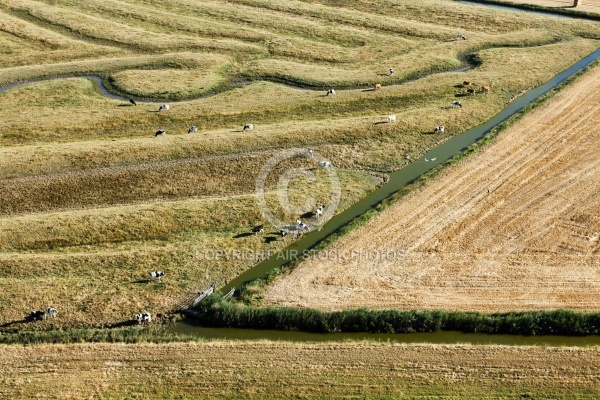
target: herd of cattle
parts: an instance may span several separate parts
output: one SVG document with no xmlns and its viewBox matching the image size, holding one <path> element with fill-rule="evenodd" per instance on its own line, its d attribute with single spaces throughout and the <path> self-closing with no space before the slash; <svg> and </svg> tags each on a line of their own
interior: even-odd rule
<svg viewBox="0 0 600 400">
<path fill-rule="evenodd" d="M 32 310 L 26 318 L 27 321 L 42 321 L 47 319 L 48 317 L 55 318 L 57 317 L 58 312 L 55 307 L 50 306 L 45 310 Z M 144 313 L 139 313 L 134 316 L 134 320 L 139 324 L 146 323 L 150 323 L 152 320 L 150 312 L 142 312 Z M 163 271 L 151 271 L 150 274 L 150 279 L 151 281 L 156 279 L 160 280 L 166 273 Z"/>
<path fill-rule="evenodd" d="M 463 81 L 463 87 L 466 87 L 466 95 L 475 95 L 476 89 L 472 87 L 472 83 L 469 81 Z M 253 130 L 255 125 L 249 123 L 243 125 L 242 131 Z M 491 88 L 489 85 L 482 85 L 480 91 L 485 94 L 490 92 Z M 194 125 L 189 127 L 187 134 L 189 134 L 198 132 L 198 127 Z M 435 126 L 433 133 L 444 133 L 444 127 L 442 126 Z M 155 137 L 163 136 L 166 135 L 166 130 L 160 129 L 155 132 Z M 170 106 L 167 104 L 162 104 L 157 111 L 166 111 L 170 110 Z M 326 91 L 326 96 L 332 96 L 336 95 L 336 91 L 333 87 Z M 386 122 L 396 122 L 396 115 L 390 115 L 386 117 Z M 452 102 L 452 108 L 457 107 L 462 108 L 462 103 L 456 100 Z M 375 83 L 373 90 L 377 91 L 381 89 L 382 87 L 381 83 Z M 462 34 L 458 34 L 457 38 L 460 40 L 466 40 L 466 37 Z M 130 104 L 137 105 L 134 99 L 130 99 Z M 394 71 L 390 67 L 390 77 Z"/>
</svg>

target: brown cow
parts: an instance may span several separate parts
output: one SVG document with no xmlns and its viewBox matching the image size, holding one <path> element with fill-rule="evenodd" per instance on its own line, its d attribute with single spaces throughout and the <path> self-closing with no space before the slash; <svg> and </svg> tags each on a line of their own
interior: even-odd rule
<svg viewBox="0 0 600 400">
<path fill-rule="evenodd" d="M 464 81 L 463 84 L 465 86 L 470 86 L 471 84 L 471 82 L 469 81 Z"/>
<path fill-rule="evenodd" d="M 374 89 L 377 90 L 381 89 L 381 85 L 382 84 L 378 83 L 376 85 L 375 83 Z"/>
<path fill-rule="evenodd" d="M 467 89 L 467 93 L 468 93 L 472 95 L 476 94 L 475 93 L 475 89 L 469 88 Z"/>
<path fill-rule="evenodd" d="M 489 85 L 483 85 L 481 89 L 483 93 L 488 93 L 490 90 L 491 89 Z"/>
</svg>

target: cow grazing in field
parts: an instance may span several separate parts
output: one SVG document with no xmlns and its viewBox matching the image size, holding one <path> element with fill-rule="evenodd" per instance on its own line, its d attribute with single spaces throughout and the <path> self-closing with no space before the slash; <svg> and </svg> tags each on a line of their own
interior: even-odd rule
<svg viewBox="0 0 600 400">
<path fill-rule="evenodd" d="M 492 88 L 488 85 L 483 85 L 481 89 L 483 93 L 488 93 L 491 89 Z"/>
<path fill-rule="evenodd" d="M 381 89 L 382 85 L 379 83 L 378 83 L 374 85 L 374 90 L 378 90 Z"/>
<path fill-rule="evenodd" d="M 332 166 L 330 162 L 328 161 L 319 161 L 319 167 L 324 168 L 330 168 Z"/>
<path fill-rule="evenodd" d="M 462 103 L 459 101 L 456 100 L 452 102 L 452 107 L 458 107 L 462 108 Z"/>
<path fill-rule="evenodd" d="M 167 111 L 171 108 L 170 107 L 168 104 L 164 104 L 160 106 L 158 111 L 160 112 L 161 111 Z"/>
<path fill-rule="evenodd" d="M 307 156 L 308 158 L 312 158 L 314 156 L 314 152 L 312 148 L 308 148 L 307 151 Z"/>
<path fill-rule="evenodd" d="M 434 135 L 436 133 L 444 133 L 445 131 L 445 127 L 443 126 L 436 126 L 433 131 Z"/>
<path fill-rule="evenodd" d="M 137 105 L 135 101 L 135 100 L 130 98 L 129 101 L 131 104 L 135 106 L 136 105 Z"/>
<path fill-rule="evenodd" d="M 322 205 L 315 210 L 315 214 L 317 218 L 321 217 L 323 214 L 325 206 L 323 205 Z"/>
<path fill-rule="evenodd" d="M 386 118 L 387 122 L 395 122 L 396 120 L 396 115 L 388 115 Z"/>
<path fill-rule="evenodd" d="M 253 130 L 253 124 L 245 124 L 243 127 L 243 131 L 249 130 Z"/>
<path fill-rule="evenodd" d="M 475 94 L 475 89 L 471 88 L 468 88 L 467 91 L 468 94 L 473 95 Z"/>
<path fill-rule="evenodd" d="M 389 76 L 392 76 L 394 72 L 393 68 L 390 68 L 389 71 Z"/>
<path fill-rule="evenodd" d="M 136 314 L 134 318 L 138 323 L 139 324 L 146 323 L 150 323 L 152 319 L 151 318 L 151 314 L 147 312 L 143 312 L 145 313 L 140 313 Z"/>
<path fill-rule="evenodd" d="M 163 136 L 167 133 L 166 132 L 165 130 L 160 129 L 156 132 L 155 133 L 155 137 L 162 136 Z"/>
<path fill-rule="evenodd" d="M 44 310 L 32 310 L 30 314 L 28 315 L 27 319 L 31 321 L 35 321 L 44 320 L 46 319 L 46 314 Z"/>
<path fill-rule="evenodd" d="M 337 94 L 336 93 L 335 89 L 331 88 L 332 89 L 327 90 L 326 95 L 328 96 L 333 95 Z"/>
<path fill-rule="evenodd" d="M 469 81 L 465 81 L 467 80 L 463 81 L 463 86 L 470 86 L 471 84 L 471 82 Z"/>
<path fill-rule="evenodd" d="M 190 126 L 190 128 L 188 130 L 188 134 L 192 133 L 196 133 L 198 130 L 197 126 Z"/>
<path fill-rule="evenodd" d="M 57 315 L 57 310 L 53 307 L 48 307 L 46 311 L 46 312 L 50 317 L 55 318 Z"/>
<path fill-rule="evenodd" d="M 466 40 L 466 38 L 464 34 L 460 33 L 457 35 L 457 39 L 460 40 Z"/>
<path fill-rule="evenodd" d="M 160 279 L 165 275 L 164 271 L 154 271 L 150 272 L 150 280 Z"/>
<path fill-rule="evenodd" d="M 256 234 L 265 232 L 264 231 L 264 225 L 259 225 L 252 228 L 252 233 Z"/>
</svg>

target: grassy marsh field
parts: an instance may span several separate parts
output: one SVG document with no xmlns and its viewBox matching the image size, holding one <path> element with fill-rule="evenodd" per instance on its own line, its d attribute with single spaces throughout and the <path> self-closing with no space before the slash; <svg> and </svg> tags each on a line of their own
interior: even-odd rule
<svg viewBox="0 0 600 400">
<path fill-rule="evenodd" d="M 299 215 L 283 208 L 276 190 L 284 173 L 295 168 L 310 172 L 316 181 L 296 177 L 287 189 L 290 202 L 300 208 L 328 203 L 330 190 L 326 172 L 305 154 L 308 147 L 333 164 L 341 185 L 341 211 L 383 184 L 387 174 L 422 156 L 428 149 L 484 121 L 518 97 L 598 48 L 600 41 L 599 23 L 493 9 L 449 0 L 358 1 L 266 0 L 92 0 L 81 2 L 46 0 L 0 0 L 0 335 L 64 335 L 80 328 L 99 328 L 109 342 L 113 331 L 105 328 L 127 325 L 136 313 L 149 310 L 159 321 L 213 283 L 220 287 L 256 263 L 266 253 L 281 249 L 293 239 L 276 239 L 278 231 L 264 219 L 255 198 L 257 176 L 265 164 L 289 148 L 299 153 L 277 166 L 266 181 L 266 202 L 279 218 L 292 223 Z M 0 397 L 15 398 L 290 398 L 424 398 L 438 397 L 549 398 L 598 398 L 598 348 L 408 345 L 385 343 L 351 343 L 187 342 L 173 335 L 179 343 L 2 345 L 0 349 Z M 58 318 L 34 323 L 23 320 L 30 310 L 52 305 L 59 310 Z M 166 327 L 123 327 L 142 342 L 164 334 Z M 90 76 L 102 79 L 106 87 L 122 98 L 107 98 Z M 149 271 L 165 270 L 163 281 L 148 281 Z M 264 235 L 251 234 L 252 227 L 265 223 Z M 445 125 L 445 134 L 430 134 L 436 125 Z M 235 251 L 256 255 L 252 259 L 232 256 Z M 491 93 L 481 94 L 481 85 L 491 85 Z M 168 132 L 164 137 L 153 137 L 158 128 Z M 81 333 L 71 339 L 95 341 Z M 452 108 L 452 100 L 461 100 L 463 108 Z M 246 123 L 255 124 L 252 131 L 241 130 Z M 395 123 L 385 122 L 390 114 L 398 116 Z M 336 96 L 325 96 L 329 88 L 336 88 Z M 171 110 L 157 112 L 165 102 Z M 192 124 L 199 132 L 186 134 Z"/>
<path fill-rule="evenodd" d="M 336 165 L 342 185 L 342 209 L 380 185 L 385 174 L 422 155 L 427 149 L 489 118 L 506 104 L 598 48 L 600 28 L 596 22 L 559 19 L 436 0 L 382 4 L 365 0 L 351 3 L 296 1 L 110 1 L 71 2 L 4 0 L 0 4 L 0 85 L 32 82 L 0 92 L 0 290 L 0 325 L 28 329 L 37 326 L 18 322 L 32 309 L 54 304 L 62 313 L 52 326 L 111 326 L 144 309 L 163 314 L 212 283 L 223 284 L 253 264 L 248 260 L 198 260 L 198 249 L 257 250 L 282 248 L 284 241 L 266 243 L 262 237 L 244 235 L 263 219 L 253 197 L 257 173 L 269 158 L 282 149 L 311 147 Z M 326 183 L 309 188 L 300 179 L 292 187 L 294 202 L 304 204 L 307 190 L 319 201 L 326 201 Z M 126 100 L 106 98 L 88 75 L 99 76 Z M 144 282 L 150 270 L 167 270 L 165 282 Z M 430 135 L 433 126 L 445 124 L 445 134 Z M 298 165 L 319 172 L 309 160 L 298 159 Z M 468 97 L 464 80 L 471 82 L 477 93 Z M 298 217 L 278 209 L 282 218 L 291 221 Z M 388 114 L 397 114 L 397 123 L 384 123 Z M 245 123 L 255 123 L 254 131 L 241 131 Z M 461 99 L 463 108 L 451 108 L 451 101 Z M 189 125 L 197 125 L 198 133 L 186 135 Z M 159 128 L 167 131 L 166 137 L 152 137 Z M 484 96 L 479 88 L 490 84 L 492 91 Z M 168 102 L 172 108 L 158 113 L 159 105 Z M 325 96 L 325 89 L 337 88 L 336 96 Z M 130 105 L 126 97 L 136 98 L 138 106 Z M 271 192 L 277 183 L 273 177 L 268 183 Z M 468 40 L 457 40 L 457 32 L 465 34 Z M 273 191 L 268 200 L 277 209 Z"/>
</svg>

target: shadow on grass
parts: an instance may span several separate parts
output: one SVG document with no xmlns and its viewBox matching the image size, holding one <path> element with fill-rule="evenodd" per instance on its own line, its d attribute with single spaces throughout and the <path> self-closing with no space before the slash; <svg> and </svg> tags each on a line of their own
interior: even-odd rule
<svg viewBox="0 0 600 400">
<path fill-rule="evenodd" d="M 5 328 L 18 324 L 22 324 L 30 322 L 36 322 L 30 319 L 23 319 L 21 320 L 17 320 L 8 322 L 1 325 L 0 324 L 0 328 Z"/>
<path fill-rule="evenodd" d="M 253 233 L 249 232 L 245 232 L 247 233 L 241 233 L 234 236 L 234 238 L 242 238 L 247 237 L 253 235 Z"/>
<path fill-rule="evenodd" d="M 137 284 L 141 284 L 150 283 L 151 280 L 149 279 L 139 279 L 141 280 L 133 281 L 130 283 Z"/>
<path fill-rule="evenodd" d="M 269 236 L 265 237 L 265 243 L 269 244 L 273 242 L 277 241 L 278 238 L 275 236 Z"/>
</svg>

